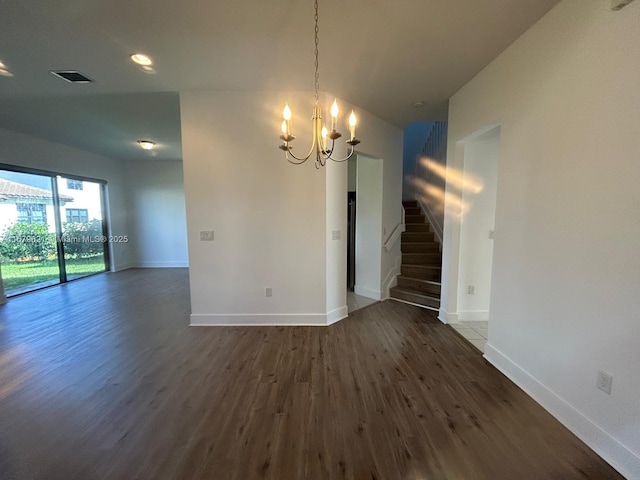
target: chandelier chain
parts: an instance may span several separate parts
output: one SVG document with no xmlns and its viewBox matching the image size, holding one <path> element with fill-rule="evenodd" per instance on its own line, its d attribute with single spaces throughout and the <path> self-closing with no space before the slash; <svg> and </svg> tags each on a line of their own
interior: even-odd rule
<svg viewBox="0 0 640 480">
<path fill-rule="evenodd" d="M 315 52 L 314 50 L 315 56 L 315 103 L 317 106 L 319 97 L 318 95 L 319 89 L 319 59 L 318 61 L 319 53 L 319 43 L 318 10 L 318 0 L 315 0 L 314 4 L 315 10 L 314 21 L 315 19 Z"/>
</svg>

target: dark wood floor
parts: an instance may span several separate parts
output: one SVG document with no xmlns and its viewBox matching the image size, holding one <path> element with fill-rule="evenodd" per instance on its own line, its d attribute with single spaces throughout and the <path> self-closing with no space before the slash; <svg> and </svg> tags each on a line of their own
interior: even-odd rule
<svg viewBox="0 0 640 480">
<path fill-rule="evenodd" d="M 189 301 L 186 269 L 138 270 L 102 275 L 16 298 L 0 308 L 0 476 L 1 480 L 184 479 L 245 480 L 266 478 L 275 480 L 326 479 L 389 480 L 492 479 L 597 479 L 620 478 L 609 466 L 483 359 L 478 351 L 427 311 L 395 302 L 384 302 L 365 308 L 332 327 L 188 328 Z"/>
</svg>

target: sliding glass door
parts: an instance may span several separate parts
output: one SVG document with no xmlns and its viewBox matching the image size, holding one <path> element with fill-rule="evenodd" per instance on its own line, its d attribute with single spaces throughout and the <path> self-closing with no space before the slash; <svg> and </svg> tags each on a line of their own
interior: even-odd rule
<svg viewBox="0 0 640 480">
<path fill-rule="evenodd" d="M 70 280 L 105 271 L 105 235 L 102 199 L 102 184 L 90 181 L 74 179 L 58 176 L 57 185 L 62 232 L 61 240 L 67 280 Z"/>
<path fill-rule="evenodd" d="M 2 262 L 1 269 L 5 295 L 12 295 L 55 284 L 61 282 L 56 239 L 56 218 L 53 200 L 53 187 L 51 177 L 40 175 L 0 170 L 0 258 Z"/>
<path fill-rule="evenodd" d="M 108 255 L 106 249 L 106 223 L 104 219 L 104 184 L 98 181 L 61 177 L 49 172 L 21 171 L 8 166 L 0 168 L 0 257 L 2 277 L 5 295 L 10 296 L 105 271 L 108 265 Z"/>
</svg>

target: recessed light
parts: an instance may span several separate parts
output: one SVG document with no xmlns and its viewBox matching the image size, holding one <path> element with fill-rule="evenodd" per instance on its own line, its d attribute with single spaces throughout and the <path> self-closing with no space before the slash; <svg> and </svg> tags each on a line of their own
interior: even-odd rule
<svg viewBox="0 0 640 480">
<path fill-rule="evenodd" d="M 13 77 L 13 73 L 4 68 L 0 68 L 0 76 L 11 77 Z"/>
<path fill-rule="evenodd" d="M 155 142 L 147 140 L 138 140 L 137 142 L 140 146 L 142 148 L 146 150 L 152 150 L 155 146 L 156 145 Z"/>
<path fill-rule="evenodd" d="M 151 66 L 145 65 L 141 65 L 140 68 L 144 73 L 150 74 L 154 74 L 156 73 L 155 69 Z"/>
<path fill-rule="evenodd" d="M 144 66 L 149 66 L 153 64 L 153 62 L 151 58 L 146 55 L 137 53 L 138 54 L 132 54 L 130 58 L 131 58 L 131 60 L 137 64 Z"/>
<path fill-rule="evenodd" d="M 421 108 L 425 106 L 425 102 L 423 101 L 417 101 L 412 103 L 412 107 L 417 108 Z"/>
</svg>

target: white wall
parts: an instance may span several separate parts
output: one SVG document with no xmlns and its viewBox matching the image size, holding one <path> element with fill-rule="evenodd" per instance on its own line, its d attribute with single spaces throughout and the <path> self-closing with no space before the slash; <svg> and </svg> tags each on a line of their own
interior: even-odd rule
<svg viewBox="0 0 640 480">
<path fill-rule="evenodd" d="M 290 165 L 278 148 L 282 107 L 287 100 L 293 111 L 292 131 L 299 138 L 294 143 L 294 152 L 305 154 L 309 146 L 313 95 L 308 92 L 200 92 L 181 94 L 182 132 L 192 304 L 192 324 L 303 324 L 326 325 L 346 314 L 346 220 L 347 163 L 335 164 L 316 170 L 312 160 L 301 166 Z M 394 202 L 393 207 L 383 204 L 382 221 L 394 225 L 400 218 L 402 134 L 400 130 L 357 108 L 359 119 L 358 136 L 368 148 L 389 159 L 383 190 L 385 201 Z M 214 242 L 200 242 L 200 230 L 215 230 Z M 333 98 L 323 94 L 321 98 L 325 112 Z M 343 118 L 352 107 L 339 99 Z M 331 240 L 333 230 L 341 232 L 341 240 Z M 265 297 L 265 287 L 272 287 L 273 297 Z M 348 129 L 339 126 L 345 135 Z M 399 244 L 394 253 L 399 255 Z"/>
<path fill-rule="evenodd" d="M 133 212 L 130 229 L 130 239 L 134 250 L 132 262 L 136 267 L 187 267 L 188 263 L 185 201 L 182 162 L 174 161 L 131 161 L 124 164 L 130 208 Z"/>
<path fill-rule="evenodd" d="M 634 2 L 618 13 L 610 10 L 610 2 L 595 0 L 565 0 L 536 24 L 450 100 L 448 160 L 453 168 L 460 168 L 463 161 L 458 142 L 479 129 L 501 123 L 501 134 L 491 304 L 491 328 L 485 357 L 515 381 L 628 478 L 640 478 L 640 324 L 638 320 L 640 271 L 638 206 L 640 202 L 640 136 L 638 132 L 640 124 L 640 2 Z M 445 221 L 444 281 L 456 283 L 456 270 L 450 253 L 456 241 L 454 218 Z M 601 369 L 613 375 L 613 390 L 610 396 L 596 389 L 596 372 Z"/>
<path fill-rule="evenodd" d="M 129 216 L 130 210 L 127 204 L 121 162 L 80 150 L 0 128 L 0 163 L 51 171 L 64 174 L 88 177 L 107 181 L 107 194 L 111 224 L 111 235 L 128 235 Z M 129 267 L 131 263 L 130 246 L 126 243 L 111 243 L 110 247 L 112 270 L 118 270 Z"/>
<path fill-rule="evenodd" d="M 382 211 L 383 201 L 383 160 L 362 155 L 357 156 L 356 221 L 356 228 L 355 283 L 354 292 L 359 295 L 378 300 L 383 297 L 382 286 L 381 250 L 383 251 Z"/>
<path fill-rule="evenodd" d="M 493 241 L 489 235 L 494 229 L 496 201 L 498 156 L 499 154 L 499 128 L 495 128 L 478 138 L 471 139 L 464 144 L 464 167 L 462 172 L 461 183 L 457 190 L 461 200 L 458 301 L 457 310 L 459 320 L 479 321 L 489 319 L 493 249 Z M 468 286 L 474 286 L 475 294 L 468 294 Z"/>
</svg>

